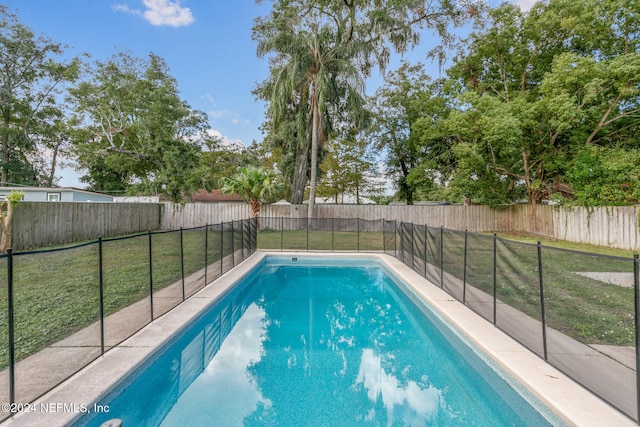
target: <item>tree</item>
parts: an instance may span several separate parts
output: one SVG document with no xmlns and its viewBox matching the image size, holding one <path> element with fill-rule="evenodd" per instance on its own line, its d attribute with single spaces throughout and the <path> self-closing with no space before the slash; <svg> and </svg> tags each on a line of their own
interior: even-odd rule
<svg viewBox="0 0 640 427">
<path fill-rule="evenodd" d="M 498 205 L 515 201 L 525 196 L 534 204 L 546 197 L 545 183 L 550 177 L 546 162 L 556 151 L 559 143 L 550 131 L 548 111 L 541 107 L 540 82 L 551 66 L 554 56 L 565 49 L 565 40 L 569 39 L 570 29 L 563 28 L 561 16 L 544 14 L 544 6 L 540 3 L 527 14 L 514 5 L 505 4 L 489 11 L 485 25 L 469 37 L 467 51 L 458 55 L 456 63 L 447 73 L 458 85 L 452 95 L 456 99 L 457 113 L 451 116 L 446 126 L 455 142 L 452 150 L 458 157 L 460 167 L 452 183 L 457 192 L 477 202 Z"/>
<path fill-rule="evenodd" d="M 24 198 L 24 192 L 18 191 L 12 191 L 7 197 L 5 202 L 0 204 L 0 225 L 2 230 L 2 234 L 0 240 L 0 254 L 6 253 L 7 249 L 11 248 L 12 242 L 12 220 L 15 206 Z"/>
<path fill-rule="evenodd" d="M 76 81 L 80 68 L 80 60 L 76 57 L 67 62 L 56 60 L 64 53 L 64 46 L 43 36 L 36 37 L 30 29 L 18 22 L 16 16 L 10 14 L 5 6 L 0 5 L 0 178 L 3 183 L 36 185 L 40 183 L 51 184 L 54 180 L 57 157 L 64 141 L 68 139 L 64 103 L 61 102 L 64 91 L 69 83 Z"/>
<path fill-rule="evenodd" d="M 354 57 L 339 45 L 335 45 L 335 34 L 325 28 L 317 32 L 302 32 L 287 36 L 287 42 L 283 45 L 279 36 L 275 40 L 263 39 L 259 46 L 259 52 L 269 52 L 273 50 L 285 54 L 273 84 L 265 85 L 271 91 L 268 97 L 273 107 L 272 114 L 277 123 L 283 122 L 288 111 L 287 106 L 292 104 L 292 100 L 304 100 L 305 104 L 293 105 L 298 111 L 307 112 L 308 117 L 300 117 L 302 123 L 311 122 L 310 143 L 310 159 L 309 176 L 310 184 L 309 207 L 309 216 L 313 217 L 314 213 L 319 153 L 322 144 L 328 137 L 327 133 L 331 130 L 330 108 L 328 104 L 338 105 L 340 98 L 348 104 L 356 120 L 363 105 L 364 80 L 359 70 L 353 66 Z M 300 125 L 297 130 L 300 135 L 297 140 L 306 142 L 307 130 Z M 301 157 L 296 167 L 301 175 L 305 169 L 301 164 L 307 160 Z M 303 148 L 302 153 L 306 154 Z"/>
<path fill-rule="evenodd" d="M 275 172 L 271 170 L 266 171 L 262 168 L 252 167 L 240 167 L 233 176 L 224 178 L 220 182 L 222 192 L 229 194 L 237 193 L 250 205 L 254 218 L 258 218 L 263 201 L 273 201 L 281 194 L 283 187 Z"/>
<path fill-rule="evenodd" d="M 261 147 L 256 144 L 246 147 L 239 143 L 234 144 L 230 143 L 224 143 L 218 139 L 213 138 L 205 142 L 205 147 L 200 156 L 200 163 L 207 171 L 205 179 L 204 189 L 216 188 L 221 179 L 233 175 L 239 167 L 246 167 L 251 166 L 258 167 L 265 164 L 266 159 L 261 151 Z"/>
<path fill-rule="evenodd" d="M 271 79 L 273 83 L 265 86 L 268 90 L 264 96 L 273 111 L 269 118 L 277 123 L 284 122 L 286 107 L 295 106 L 294 113 L 297 118 L 296 135 L 299 141 L 305 141 L 303 129 L 310 130 L 310 183 L 309 216 L 314 216 L 318 155 L 321 141 L 327 137 L 325 124 L 337 126 L 328 116 L 331 107 L 348 109 L 354 122 L 362 116 L 364 81 L 376 63 L 383 71 L 388 62 L 391 48 L 402 51 L 419 41 L 418 24 L 435 29 L 445 41 L 450 41 L 449 24 L 459 24 L 468 13 L 475 14 L 475 5 L 450 2 L 435 3 L 411 0 L 389 2 L 369 1 L 346 1 L 324 0 L 295 2 L 277 1 L 268 19 L 257 19 L 253 31 L 254 37 L 258 42 L 258 55 L 273 53 Z M 299 116 L 306 113 L 308 121 Z"/>
<path fill-rule="evenodd" d="M 367 142 L 362 139 L 350 138 L 350 139 L 335 141 L 328 144 L 327 151 L 320 168 L 324 173 L 318 189 L 318 195 L 326 197 L 333 197 L 336 203 L 342 203 L 340 197 L 349 196 L 354 196 L 357 204 L 361 204 L 361 196 L 380 195 L 382 184 L 377 176 L 375 160 Z"/>
<path fill-rule="evenodd" d="M 438 102 L 437 87 L 425 73 L 422 64 L 413 65 L 404 62 L 398 70 L 389 73 L 385 79 L 385 84 L 377 90 L 373 99 L 375 103 L 372 108 L 374 117 L 372 125 L 368 132 L 369 137 L 375 142 L 378 150 L 383 150 L 386 155 L 388 173 L 394 180 L 398 188 L 397 197 L 412 205 L 419 188 L 417 176 L 421 162 L 428 158 L 435 160 L 436 148 L 427 146 L 433 138 L 426 133 L 434 128 L 434 123 L 427 123 L 427 117 L 436 122 L 444 107 Z M 445 147 L 444 152 L 450 152 Z"/>
<path fill-rule="evenodd" d="M 280 53 L 277 58 L 272 61 L 271 76 L 254 90 L 255 94 L 268 102 L 267 119 L 263 127 L 266 133 L 265 142 L 279 159 L 279 168 L 282 172 L 287 182 L 290 193 L 290 199 L 293 204 L 303 204 L 304 194 L 309 177 L 309 158 L 311 133 L 308 125 L 309 113 L 308 92 L 297 88 L 291 81 L 297 73 L 293 61 L 289 61 L 287 53 Z"/>
<path fill-rule="evenodd" d="M 640 201 L 640 150 L 636 149 L 631 150 L 617 147 L 603 147 L 591 144 L 584 147 L 575 156 L 571 166 L 566 173 L 567 180 L 572 183 L 572 187 L 575 197 L 575 203 L 585 206 L 620 205 L 637 205 Z"/>
<path fill-rule="evenodd" d="M 71 91 L 79 116 L 73 148 L 81 168 L 88 171 L 83 180 L 91 184 L 93 190 L 106 191 L 119 185 L 121 191 L 143 194 L 162 194 L 175 202 L 186 200 L 193 191 L 203 186 L 204 169 L 200 163 L 199 157 L 202 145 L 207 139 L 208 124 L 205 114 L 194 110 L 178 96 L 177 82 L 171 75 L 163 59 L 152 53 L 146 61 L 121 52 L 105 62 L 97 61 L 89 79 Z"/>
</svg>

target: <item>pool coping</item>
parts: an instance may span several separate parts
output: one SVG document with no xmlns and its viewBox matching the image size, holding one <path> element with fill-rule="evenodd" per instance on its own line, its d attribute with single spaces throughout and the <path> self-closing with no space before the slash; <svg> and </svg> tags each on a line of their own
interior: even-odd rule
<svg viewBox="0 0 640 427">
<path fill-rule="evenodd" d="M 442 318 L 456 327 L 463 336 L 486 354 L 502 369 L 519 382 L 534 396 L 557 416 L 569 425 L 582 426 L 635 426 L 634 422 L 556 369 L 444 291 L 392 256 L 381 253 L 314 253 L 258 251 L 246 260 L 161 317 L 155 320 L 131 337 L 113 348 L 75 375 L 34 402 L 32 408 L 36 411 L 20 413 L 0 424 L 7 427 L 46 426 L 64 426 L 76 421 L 99 400 L 152 355 L 154 351 L 175 336 L 185 324 L 198 316 L 235 284 L 250 272 L 267 256 L 296 256 L 300 258 L 319 257 L 377 259 L 402 280 Z"/>
</svg>

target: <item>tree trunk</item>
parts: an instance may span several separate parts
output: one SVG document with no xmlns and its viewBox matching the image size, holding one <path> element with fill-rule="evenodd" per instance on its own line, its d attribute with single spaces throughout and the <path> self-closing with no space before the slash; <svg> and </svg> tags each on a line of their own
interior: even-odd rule
<svg viewBox="0 0 640 427">
<path fill-rule="evenodd" d="M 291 204 L 302 204 L 304 199 L 304 192 L 308 179 L 308 168 L 309 160 L 308 162 L 309 148 L 310 144 L 307 143 L 307 138 L 305 135 L 305 142 L 304 147 L 299 147 L 296 151 L 295 167 L 292 185 L 292 197 Z"/>
<path fill-rule="evenodd" d="M 261 202 L 259 200 L 255 199 L 250 199 L 249 204 L 252 211 L 253 217 L 255 218 L 256 222 L 256 227 L 257 231 L 260 231 L 259 220 L 259 215 L 261 206 Z"/>
<path fill-rule="evenodd" d="M 315 215 L 315 203 L 317 179 L 318 142 L 319 137 L 320 117 L 317 99 L 315 99 L 315 89 L 314 87 L 311 98 L 313 103 L 312 110 L 313 121 L 312 128 L 311 154 L 310 177 L 310 188 L 308 208 L 308 218 L 313 218 Z"/>
<path fill-rule="evenodd" d="M 10 134 L 9 130 L 10 126 L 10 114 L 6 109 L 3 115 L 4 133 L 2 137 L 2 152 L 0 156 L 3 163 L 0 176 L 2 186 L 3 185 L 7 185 L 8 177 L 8 172 L 7 168 L 10 160 L 10 150 L 9 146 L 10 142 Z"/>
<path fill-rule="evenodd" d="M 10 248 L 12 244 L 12 238 L 11 225 L 13 213 L 13 206 L 8 200 L 6 203 L 6 214 L 0 218 L 0 224 L 2 231 L 2 235 L 0 239 L 0 254 L 6 253 L 8 248 Z"/>
<path fill-rule="evenodd" d="M 56 170 L 57 164 L 57 159 L 59 148 L 57 145 L 52 151 L 53 151 L 51 166 L 50 172 L 47 179 L 47 186 L 52 188 Z"/>
</svg>

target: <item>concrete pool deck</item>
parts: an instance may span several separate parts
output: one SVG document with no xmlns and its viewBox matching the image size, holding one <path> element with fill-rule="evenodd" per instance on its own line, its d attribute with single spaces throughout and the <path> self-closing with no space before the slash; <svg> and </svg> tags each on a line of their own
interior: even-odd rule
<svg viewBox="0 0 640 427">
<path fill-rule="evenodd" d="M 584 426 L 634 426 L 634 422 L 573 381 L 464 305 L 395 258 L 384 254 L 360 253 L 316 253 L 257 252 L 244 262 L 163 316 L 155 320 L 133 336 L 113 348 L 88 366 L 34 403 L 34 411 L 21 413 L 4 422 L 2 426 L 59 426 L 68 425 L 89 410 L 104 410 L 108 408 L 94 408 L 93 403 L 100 400 L 101 396 L 119 384 L 122 377 L 131 372 L 148 358 L 155 350 L 178 332 L 182 326 L 203 311 L 229 288 L 249 272 L 267 255 L 294 255 L 300 258 L 317 256 L 328 257 L 378 258 L 403 280 L 443 318 L 455 326 L 465 337 L 489 356 L 504 370 L 520 382 L 538 399 L 569 425 Z M 49 367 L 52 376 L 55 370 Z"/>
</svg>

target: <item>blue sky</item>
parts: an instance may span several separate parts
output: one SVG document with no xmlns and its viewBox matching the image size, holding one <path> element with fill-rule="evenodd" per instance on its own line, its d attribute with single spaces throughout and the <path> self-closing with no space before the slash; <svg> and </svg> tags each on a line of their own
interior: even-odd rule
<svg viewBox="0 0 640 427">
<path fill-rule="evenodd" d="M 268 61 L 256 57 L 255 43 L 251 39 L 251 29 L 254 17 L 268 15 L 271 2 L 266 0 L 259 6 L 252 0 L 1 0 L 20 21 L 37 33 L 69 46 L 66 51 L 70 56 L 88 52 L 93 59 L 104 60 L 119 51 L 131 51 L 135 56 L 146 57 L 151 51 L 165 59 L 173 76 L 177 79 L 182 98 L 194 108 L 207 113 L 212 127 L 219 137 L 248 145 L 255 141 L 263 141 L 259 127 L 263 123 L 265 106 L 251 94 L 252 89 L 268 76 Z M 66 170 L 59 185 L 66 186 L 81 186 L 73 172 Z M 425 54 L 428 48 L 420 46 L 406 56 L 412 62 L 425 61 Z M 383 79 L 375 72 L 366 89 L 372 94 Z M 437 73 L 437 66 L 430 65 L 432 71 Z M 398 64 L 397 57 L 389 69 Z"/>
</svg>

